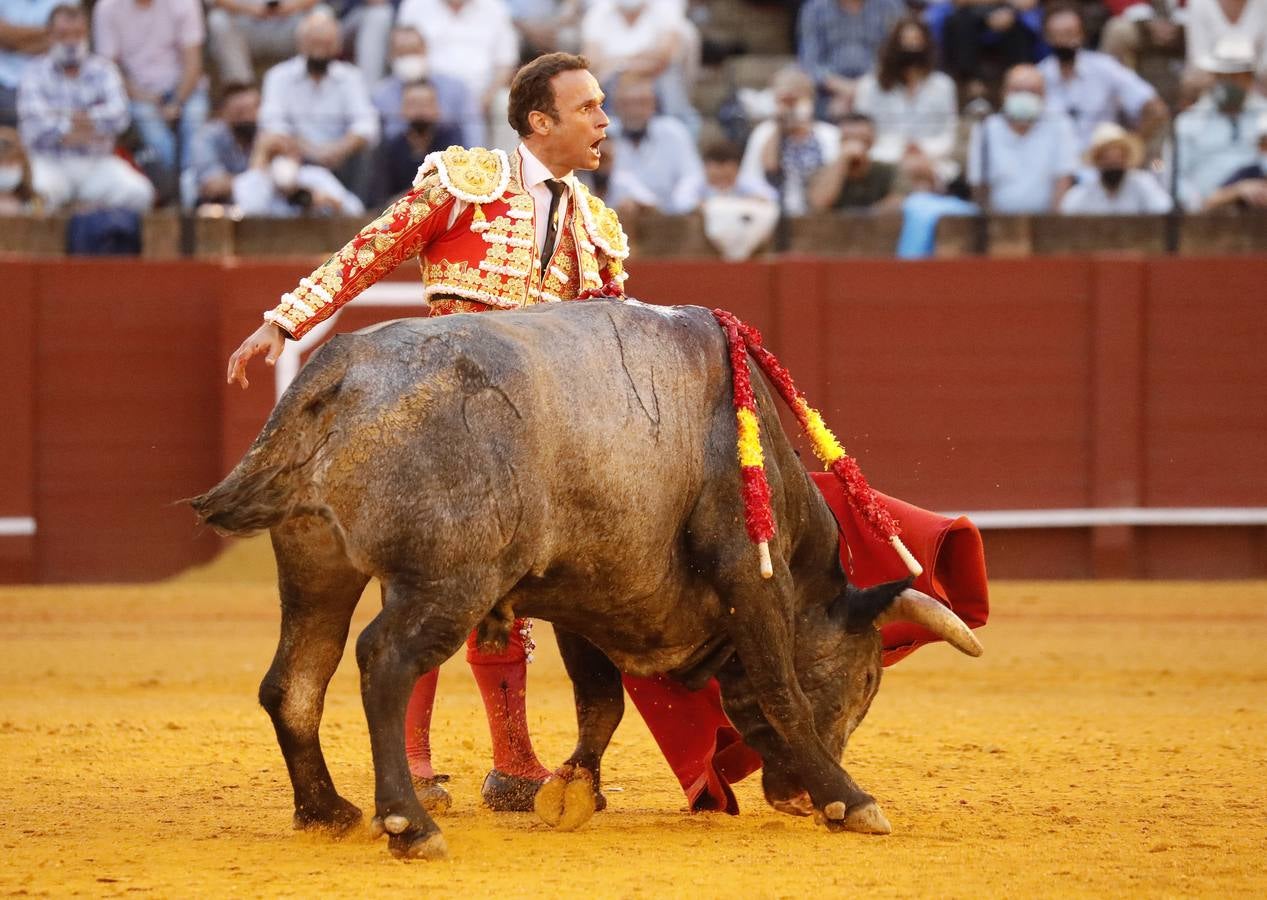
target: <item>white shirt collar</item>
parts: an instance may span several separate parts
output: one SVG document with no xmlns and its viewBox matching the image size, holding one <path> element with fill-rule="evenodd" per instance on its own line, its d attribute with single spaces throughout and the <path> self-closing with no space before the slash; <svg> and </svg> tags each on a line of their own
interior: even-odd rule
<svg viewBox="0 0 1267 900">
<path fill-rule="evenodd" d="M 529 190 L 555 177 L 546 166 L 522 143 L 517 147 L 521 160 L 521 178 L 523 189 Z M 570 172 L 558 179 L 568 185 L 569 189 L 573 188 L 573 173 Z"/>
</svg>

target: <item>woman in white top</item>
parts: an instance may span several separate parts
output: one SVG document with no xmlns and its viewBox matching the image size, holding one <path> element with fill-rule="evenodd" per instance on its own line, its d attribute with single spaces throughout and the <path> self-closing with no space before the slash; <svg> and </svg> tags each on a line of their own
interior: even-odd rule
<svg viewBox="0 0 1267 900">
<path fill-rule="evenodd" d="M 909 155 L 923 156 L 932 166 L 944 183 L 953 179 L 959 168 L 951 157 L 954 149 L 958 114 L 956 88 L 951 77 L 934 69 L 934 48 L 929 27 L 917 18 L 908 16 L 897 20 L 879 53 L 877 70 L 860 79 L 855 105 L 856 111 L 866 114 L 875 122 L 877 137 L 871 156 L 876 160 L 896 164 Z"/>
<path fill-rule="evenodd" d="M 1259 75 L 1267 73 L 1267 0 L 1189 0 L 1186 31 L 1187 61 L 1190 68 L 1201 69 L 1206 67 L 1205 61 L 1212 56 L 1215 44 L 1222 38 L 1230 34 L 1237 34 L 1252 42 L 1258 61 L 1256 68 Z"/>
</svg>

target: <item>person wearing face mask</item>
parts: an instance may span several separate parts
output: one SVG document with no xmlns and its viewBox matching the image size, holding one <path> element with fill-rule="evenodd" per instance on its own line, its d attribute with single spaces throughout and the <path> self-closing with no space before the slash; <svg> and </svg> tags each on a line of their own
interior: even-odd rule
<svg viewBox="0 0 1267 900">
<path fill-rule="evenodd" d="M 297 28 L 304 17 L 318 7 L 320 0 L 209 0 L 206 20 L 209 54 L 223 83 L 249 83 L 254 81 L 254 70 L 257 63 L 267 64 L 287 58 L 295 52 Z"/>
<path fill-rule="evenodd" d="M 455 78 L 463 83 L 483 118 L 487 120 L 494 100 L 507 86 L 519 56 L 519 42 L 505 0 L 401 0 L 396 24 L 415 28 L 425 39 L 431 77 L 441 75 Z"/>
<path fill-rule="evenodd" d="M 1241 210 L 1267 210 L 1267 113 L 1262 113 L 1256 120 L 1255 133 L 1257 137 L 1259 156 L 1255 162 L 1236 171 L 1225 181 L 1223 185 L 1205 200 L 1204 212 L 1226 207 L 1235 207 Z"/>
<path fill-rule="evenodd" d="M 186 202 L 226 204 L 231 202 L 233 177 L 248 170 L 255 142 L 260 101 L 258 89 L 251 85 L 225 85 L 222 91 L 217 114 L 198 131 L 191 146 L 190 184 L 182 187 Z"/>
<path fill-rule="evenodd" d="M 428 81 L 419 81 L 404 86 L 399 114 L 407 126 L 403 132 L 383 142 L 375 153 L 374 174 L 370 195 L 372 205 L 383 206 L 405 193 L 411 186 L 417 172 L 429 153 L 463 143 L 460 130 L 441 121 L 439 105 L 435 88 Z"/>
<path fill-rule="evenodd" d="M 931 31 L 919 18 L 909 16 L 898 20 L 881 50 L 876 71 L 863 76 L 859 83 L 855 106 L 856 111 L 870 117 L 875 123 L 876 139 L 870 155 L 874 160 L 895 165 L 908 156 L 922 156 L 936 168 L 940 181 L 949 183 L 958 173 L 959 167 L 953 159 L 958 119 L 957 93 L 953 80 L 944 73 L 936 71 Z"/>
<path fill-rule="evenodd" d="M 653 81 L 643 77 L 626 75 L 619 80 L 615 88 L 614 106 L 617 118 L 613 143 L 615 156 L 607 201 L 627 220 L 643 208 L 651 208 L 670 215 L 690 214 L 697 206 L 705 181 L 703 164 L 695 143 L 686 126 L 679 119 L 656 113 L 656 96 Z"/>
<path fill-rule="evenodd" d="M 772 85 L 776 108 L 775 115 L 755 127 L 749 137 L 741 166 L 741 173 L 746 180 L 764 180 L 779 193 L 783 215 L 796 217 L 805 215 L 809 210 L 808 187 L 811 180 L 822 167 L 832 164 L 840 153 L 840 130 L 832 124 L 814 120 L 814 84 L 808 73 L 794 65 L 780 70 L 773 78 Z"/>
<path fill-rule="evenodd" d="M 1062 110 L 1072 118 L 1081 151 L 1088 145 L 1091 135 L 1098 124 L 1124 118 L 1136 124 L 1140 136 L 1147 142 L 1167 119 L 1166 107 L 1154 88 L 1134 72 L 1109 55 L 1083 48 L 1085 36 L 1081 15 L 1075 6 L 1059 4 L 1048 8 L 1043 32 L 1053 52 L 1038 64 L 1046 84 L 1046 94 L 1049 108 Z"/>
<path fill-rule="evenodd" d="M 1045 111 L 1044 78 L 1034 65 L 1019 65 L 1009 70 L 1004 77 L 1002 109 L 974 126 L 969 142 L 967 181 L 973 187 L 976 201 L 986 210 L 1007 214 L 1042 214 L 1054 211 L 1071 184 L 1078 167 L 1077 142 L 1070 119 L 1062 113 L 1049 114 Z"/>
<path fill-rule="evenodd" d="M 701 39 L 697 28 L 684 16 L 685 5 L 665 0 L 596 0 L 581 22 L 581 39 L 585 54 L 593 61 L 596 75 L 604 86 L 614 85 L 616 76 L 630 75 L 654 80 L 659 110 L 681 121 L 694 133 L 699 129 L 699 117 L 690 100 L 690 92 L 700 61 Z"/>
<path fill-rule="evenodd" d="M 18 91 L 19 131 L 30 155 L 35 189 L 52 211 L 72 203 L 94 207 L 119 207 L 144 212 L 153 205 L 155 193 L 150 181 L 113 153 L 117 138 L 129 124 L 128 101 L 120 73 L 110 61 L 89 52 L 87 15 L 80 7 L 65 5 L 54 8 L 48 23 L 49 52 L 25 67 Z"/>
<path fill-rule="evenodd" d="M 296 139 L 286 135 L 270 134 L 260 136 L 253 147 L 250 168 L 232 179 L 232 203 L 239 215 L 251 217 L 286 217 L 338 215 L 357 216 L 364 214 L 364 206 L 357 196 L 346 189 L 333 174 L 324 168 L 303 162 Z"/>
<path fill-rule="evenodd" d="M 1145 156 L 1141 140 L 1116 123 L 1106 122 L 1096 127 L 1086 154 L 1090 169 L 1081 173 L 1079 180 L 1064 196 L 1060 204 L 1060 213 L 1072 215 L 1160 215 L 1169 212 L 1174 203 L 1153 173 L 1139 168 Z"/>
<path fill-rule="evenodd" d="M 486 130 L 484 118 L 475 99 L 460 79 L 432 70 L 425 40 L 414 27 L 398 24 L 391 33 L 388 51 L 389 72 L 372 87 L 371 98 L 381 118 L 383 139 L 388 140 L 404 134 L 408 126 L 401 114 L 402 95 L 405 86 L 425 81 L 433 87 L 440 112 L 440 124 L 459 129 L 462 136 L 458 142 L 466 146 L 484 146 Z"/>
<path fill-rule="evenodd" d="M 42 205 L 34 189 L 30 163 L 22 147 L 18 132 L 12 128 L 0 126 L 0 216 L 17 216 L 39 212 Z"/>
<path fill-rule="evenodd" d="M 1257 55 L 1251 42 L 1238 35 L 1231 35 L 1219 41 L 1210 57 L 1203 61 L 1203 69 L 1214 77 L 1213 83 L 1192 106 L 1175 118 L 1175 144 L 1169 155 L 1171 164 L 1177 166 L 1181 186 L 1199 199 L 1190 201 L 1190 206 L 1197 206 L 1216 192 L 1238 170 L 1258 161 L 1257 123 L 1262 114 L 1267 111 L 1267 99 L 1255 90 L 1254 75 Z"/>
<path fill-rule="evenodd" d="M 362 73 L 355 65 L 337 59 L 341 44 L 340 24 L 329 13 L 318 11 L 307 16 L 300 25 L 297 36 L 300 54 L 269 69 L 263 80 L 259 120 L 261 132 L 295 137 L 304 162 L 333 171 L 343 184 L 362 196 L 368 186 L 370 150 L 379 140 L 379 120 Z"/>
</svg>

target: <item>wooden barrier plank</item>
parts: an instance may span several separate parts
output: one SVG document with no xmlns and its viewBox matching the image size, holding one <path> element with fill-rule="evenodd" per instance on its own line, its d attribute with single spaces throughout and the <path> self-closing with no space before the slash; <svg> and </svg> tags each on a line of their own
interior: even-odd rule
<svg viewBox="0 0 1267 900">
<path fill-rule="evenodd" d="M 39 337 L 36 331 L 37 270 L 29 264 L 0 263 L 0 284 L 4 285 L 4 325 L 0 331 L 0 420 L 4 425 L 0 432 L 0 518 L 17 522 L 34 519 L 36 513 L 35 494 L 36 463 L 33 438 L 35 379 L 35 352 Z M 35 538 L 30 535 L 0 535 L 0 583 L 30 582 L 35 575 Z"/>
</svg>

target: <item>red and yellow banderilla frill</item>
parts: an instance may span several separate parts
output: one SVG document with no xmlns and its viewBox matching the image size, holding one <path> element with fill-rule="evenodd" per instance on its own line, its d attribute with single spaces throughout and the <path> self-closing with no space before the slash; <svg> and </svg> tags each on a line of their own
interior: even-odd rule
<svg viewBox="0 0 1267 900">
<path fill-rule="evenodd" d="M 913 576 L 922 574 L 923 568 L 902 542 L 900 525 L 864 477 L 855 459 L 849 456 L 823 420 L 821 414 L 807 403 L 803 393 L 796 389 L 789 372 L 763 344 L 760 332 L 725 310 L 714 308 L 713 313 L 727 337 L 733 380 L 733 401 L 736 412 L 737 450 L 741 473 L 746 528 L 751 540 L 758 545 L 762 577 L 770 578 L 773 573 L 768 544 L 776 532 L 769 485 L 765 474 L 758 415 L 746 358 L 751 356 L 795 415 L 815 454 L 844 486 L 850 503 L 873 533 L 889 542 Z"/>
</svg>

